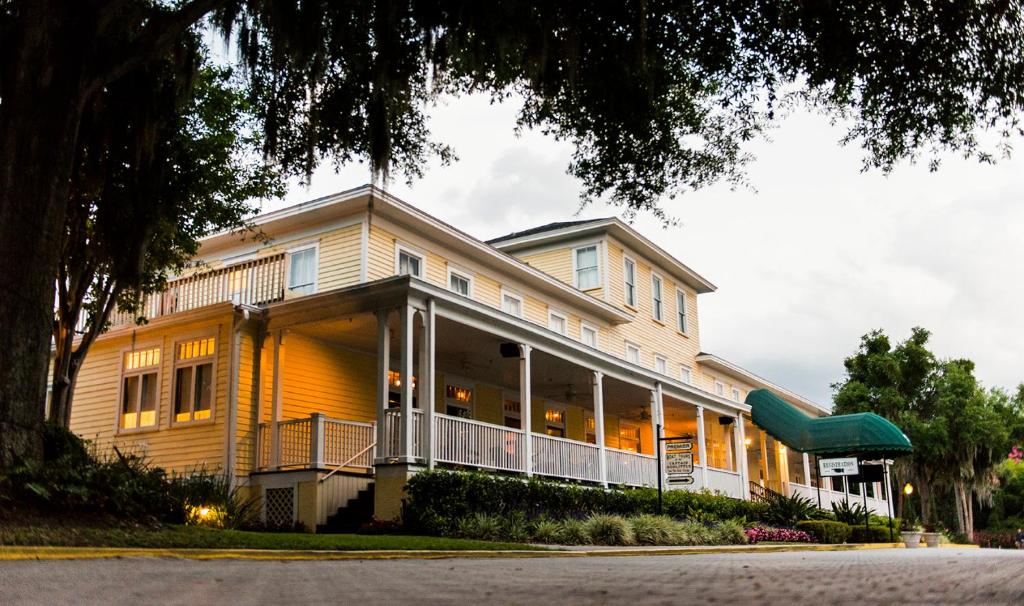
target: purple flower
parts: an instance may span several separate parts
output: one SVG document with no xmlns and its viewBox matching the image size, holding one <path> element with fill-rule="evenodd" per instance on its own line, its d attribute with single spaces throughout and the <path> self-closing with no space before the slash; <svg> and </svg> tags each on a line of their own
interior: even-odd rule
<svg viewBox="0 0 1024 606">
<path fill-rule="evenodd" d="M 761 542 L 804 542 L 808 543 L 813 542 L 813 538 L 807 532 L 792 529 L 755 526 L 745 531 L 749 543 L 754 544 Z"/>
</svg>

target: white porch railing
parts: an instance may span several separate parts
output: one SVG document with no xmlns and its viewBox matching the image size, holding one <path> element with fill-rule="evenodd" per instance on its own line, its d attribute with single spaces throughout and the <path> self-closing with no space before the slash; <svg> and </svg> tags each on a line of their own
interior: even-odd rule
<svg viewBox="0 0 1024 606">
<path fill-rule="evenodd" d="M 720 492 L 734 498 L 743 499 L 743 482 L 740 474 L 732 471 L 717 469 L 709 467 L 707 470 L 707 486 L 710 490 Z"/>
<path fill-rule="evenodd" d="M 282 300 L 284 296 L 285 276 L 285 254 L 281 253 L 263 258 L 251 260 L 210 271 L 198 273 L 169 281 L 163 291 L 145 296 L 140 314 L 130 313 L 115 310 L 111 315 L 110 328 L 134 324 L 139 315 L 149 319 L 189 310 L 217 303 L 230 301 L 238 305 L 260 306 Z M 86 318 L 82 315 L 76 328 L 80 332 L 84 331 Z"/>
<path fill-rule="evenodd" d="M 400 455 L 401 427 L 400 423 L 401 415 L 401 410 L 397 408 L 387 409 L 385 416 L 385 442 L 382 452 L 384 457 L 396 457 Z M 412 425 L 413 441 L 413 457 L 424 458 L 423 445 L 427 441 L 424 434 L 423 411 L 419 409 L 413 409 Z"/>
<path fill-rule="evenodd" d="M 366 448 L 374 442 L 376 430 L 375 424 L 329 418 L 323 415 L 314 414 L 310 417 L 279 422 L 278 426 L 279 456 L 275 459 L 273 451 L 273 423 L 262 423 L 259 428 L 259 458 L 258 465 L 260 469 L 274 469 L 299 467 L 314 468 L 335 467 L 347 462 L 346 467 L 373 469 L 373 452 Z"/>
<path fill-rule="evenodd" d="M 657 463 L 655 457 L 612 448 L 606 448 L 607 472 L 609 485 L 646 486 L 657 486 Z"/>
<path fill-rule="evenodd" d="M 435 418 L 435 447 L 434 458 L 438 462 L 506 471 L 521 472 L 525 470 L 525 440 L 523 431 L 457 417 L 438 414 Z"/>
<path fill-rule="evenodd" d="M 600 450 L 596 445 L 574 441 L 563 438 L 534 434 L 532 438 L 533 456 L 533 471 L 539 475 L 594 482 L 600 482 Z"/>
</svg>

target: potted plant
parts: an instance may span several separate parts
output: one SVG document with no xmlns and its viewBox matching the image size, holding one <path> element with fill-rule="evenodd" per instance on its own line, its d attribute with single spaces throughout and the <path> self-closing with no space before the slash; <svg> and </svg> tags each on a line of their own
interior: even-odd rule
<svg viewBox="0 0 1024 606">
<path fill-rule="evenodd" d="M 922 534 L 922 529 L 912 518 L 908 518 L 901 521 L 900 536 L 907 548 L 916 548 L 920 546 Z"/>
<path fill-rule="evenodd" d="M 922 535 L 927 547 L 932 548 L 937 548 L 940 544 L 941 534 L 940 529 L 935 523 L 928 523 L 924 525 L 924 531 Z"/>
</svg>

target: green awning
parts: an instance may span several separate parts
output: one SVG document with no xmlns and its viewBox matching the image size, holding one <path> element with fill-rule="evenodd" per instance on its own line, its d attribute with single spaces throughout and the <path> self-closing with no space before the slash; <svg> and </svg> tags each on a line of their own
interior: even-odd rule
<svg viewBox="0 0 1024 606">
<path fill-rule="evenodd" d="M 753 423 L 793 450 L 818 455 L 844 455 L 867 454 L 881 456 L 898 456 L 910 453 L 913 448 L 908 438 L 893 424 L 881 416 L 871 413 L 862 413 L 822 417 L 812 417 L 765 389 L 750 391 L 745 402 L 751 406 L 751 416 Z"/>
</svg>

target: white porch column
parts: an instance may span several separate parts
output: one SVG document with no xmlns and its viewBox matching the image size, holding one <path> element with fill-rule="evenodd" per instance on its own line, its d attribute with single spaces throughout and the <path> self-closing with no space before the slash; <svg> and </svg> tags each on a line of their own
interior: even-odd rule
<svg viewBox="0 0 1024 606">
<path fill-rule="evenodd" d="M 406 303 L 400 309 L 400 371 L 401 375 L 400 396 L 400 439 L 399 456 L 403 462 L 412 462 L 414 457 L 413 408 L 413 377 L 414 373 L 413 352 L 413 338 L 415 309 Z"/>
<path fill-rule="evenodd" d="M 811 486 L 810 461 L 808 453 L 804 452 L 806 453 L 802 453 L 803 471 L 804 471 L 803 476 L 804 484 L 810 488 Z"/>
<path fill-rule="evenodd" d="M 530 360 L 531 346 L 524 344 L 520 344 L 520 371 L 519 375 L 520 383 L 520 407 L 521 427 L 524 434 L 524 470 L 527 476 L 532 476 L 533 463 L 532 458 L 532 440 L 531 383 L 531 365 Z"/>
<path fill-rule="evenodd" d="M 377 363 L 377 385 L 376 402 L 377 406 L 376 447 L 377 458 L 383 459 L 389 456 L 387 422 L 388 395 L 390 387 L 388 374 L 390 367 L 390 344 L 391 332 L 388 322 L 389 310 L 379 310 L 377 314 L 378 326 Z"/>
<path fill-rule="evenodd" d="M 608 487 L 604 419 L 603 394 L 603 374 L 598 371 L 593 371 L 593 398 L 595 429 L 595 441 L 599 451 L 599 475 L 602 487 Z"/>
<path fill-rule="evenodd" d="M 310 417 L 310 466 L 315 469 L 324 469 L 324 450 L 325 424 L 326 416 L 322 413 L 312 413 Z"/>
<path fill-rule="evenodd" d="M 760 472 L 759 481 L 763 487 L 770 487 L 770 471 L 767 450 L 767 439 L 764 431 L 760 427 L 758 431 L 759 437 L 759 445 L 761 457 Z"/>
<path fill-rule="evenodd" d="M 699 404 L 696 408 L 697 437 L 698 445 L 698 456 L 702 473 L 701 488 L 707 488 L 708 484 L 708 469 L 704 417 L 704 407 Z"/>
<path fill-rule="evenodd" d="M 423 315 L 423 329 L 421 339 L 418 384 L 418 401 L 423 412 L 421 434 L 421 439 L 423 443 L 423 455 L 429 468 L 433 468 L 434 464 L 435 440 L 434 416 L 435 412 L 435 318 L 435 303 L 433 299 L 428 299 L 426 311 Z"/>
<path fill-rule="evenodd" d="M 654 390 L 651 393 L 651 411 L 652 433 L 653 442 L 652 447 L 652 454 L 658 458 L 662 446 L 660 439 L 665 434 L 662 384 L 656 381 Z M 663 464 L 661 472 L 661 478 L 662 484 L 668 491 L 668 484 L 666 480 L 666 472 Z M 661 430 L 660 434 L 656 429 L 660 426 Z"/>
<path fill-rule="evenodd" d="M 271 469 L 278 469 L 280 465 L 280 422 L 282 418 L 283 390 L 283 377 L 284 349 L 283 345 L 284 333 L 281 329 L 274 332 L 272 392 L 271 448 L 270 465 Z"/>
<path fill-rule="evenodd" d="M 746 446 L 745 422 L 742 412 L 737 414 L 736 418 L 738 442 L 736 450 L 736 455 L 737 459 L 736 466 L 736 471 L 741 474 L 742 492 L 743 498 L 748 500 L 750 499 L 749 486 L 750 479 Z"/>
</svg>

